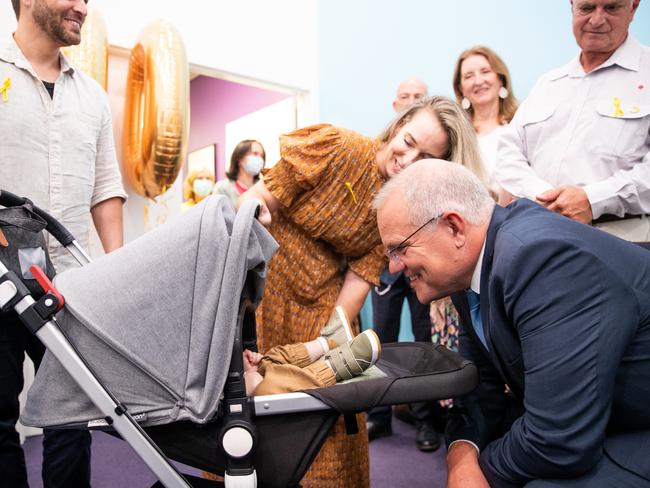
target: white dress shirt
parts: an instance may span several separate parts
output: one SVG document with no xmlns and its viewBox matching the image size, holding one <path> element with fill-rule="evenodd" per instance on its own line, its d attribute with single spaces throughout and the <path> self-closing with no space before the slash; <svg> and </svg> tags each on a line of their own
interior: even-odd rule
<svg viewBox="0 0 650 488">
<path fill-rule="evenodd" d="M 63 55 L 60 56 L 61 72 L 55 84 L 54 95 L 52 99 L 37 75 L 12 38 L 8 44 L 0 46 L 0 86 L 6 83 L 5 97 L 0 96 L 0 188 L 28 198 L 66 226 L 82 246 L 87 248 L 90 234 L 90 210 L 94 205 L 113 197 L 126 198 L 116 157 L 110 111 L 106 94 L 94 80 L 71 67 Z M 74 265 L 76 261 L 52 238 L 48 236 L 48 249 L 57 272 Z"/>
<path fill-rule="evenodd" d="M 476 293 L 476 294 L 480 295 L 480 291 L 481 273 L 483 262 L 485 248 L 486 244 L 486 240 L 484 240 L 479 256 L 478 260 L 473 272 L 471 280 L 470 289 Z M 448 450 L 456 443 L 460 442 L 464 442 L 468 443 L 474 447 L 480 455 L 480 450 L 477 444 L 470 440 L 466 439 L 458 439 L 449 443 Z"/>
<path fill-rule="evenodd" d="M 575 185 L 583 187 L 589 199 L 594 219 L 604 214 L 611 214 L 622 217 L 626 214 L 638 215 L 650 213 L 650 49 L 628 34 L 627 39 L 611 57 L 595 70 L 586 74 L 579 61 L 579 56 L 563 67 L 549 72 L 540 78 L 501 137 L 499 143 L 496 179 L 501 186 L 516 197 L 524 197 L 534 200 L 537 195 L 549 189 L 564 185 Z"/>
</svg>

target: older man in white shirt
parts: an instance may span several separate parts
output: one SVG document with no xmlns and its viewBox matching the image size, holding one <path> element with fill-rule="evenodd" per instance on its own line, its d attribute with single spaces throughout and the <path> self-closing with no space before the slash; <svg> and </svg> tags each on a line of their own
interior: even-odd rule
<svg viewBox="0 0 650 488">
<path fill-rule="evenodd" d="M 500 141 L 496 177 L 500 185 L 513 196 L 530 198 L 552 210 L 584 223 L 588 223 L 628 240 L 642 242 L 650 241 L 650 92 L 650 48 L 639 43 L 627 31 L 641 0 L 574 0 L 572 4 L 573 32 L 581 51 L 577 57 L 566 65 L 542 76 L 520 108 Z M 501 203 L 507 203 L 508 195 L 503 195 Z"/>
</svg>

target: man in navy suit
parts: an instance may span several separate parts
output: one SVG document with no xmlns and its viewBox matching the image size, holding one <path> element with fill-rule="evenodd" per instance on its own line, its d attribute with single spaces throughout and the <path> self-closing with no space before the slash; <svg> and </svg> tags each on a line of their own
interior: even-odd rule
<svg viewBox="0 0 650 488">
<path fill-rule="evenodd" d="M 419 300 L 424 303 L 452 294 L 461 318 L 460 352 L 479 367 L 481 386 L 458 403 L 459 413 L 448 427 L 448 487 L 645 487 L 650 486 L 650 251 L 547 210 L 529 200 L 520 200 L 505 208 L 496 206 L 475 176 L 458 164 L 435 160 L 423 160 L 407 168 L 383 187 L 375 202 L 380 233 L 389 257 L 391 272 L 402 271 L 409 278 Z"/>
</svg>

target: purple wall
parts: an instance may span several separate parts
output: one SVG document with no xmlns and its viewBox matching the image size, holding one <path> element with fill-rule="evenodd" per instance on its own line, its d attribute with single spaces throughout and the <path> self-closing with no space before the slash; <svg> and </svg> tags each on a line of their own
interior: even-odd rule
<svg viewBox="0 0 650 488">
<path fill-rule="evenodd" d="M 204 76 L 199 76 L 190 82 L 190 103 L 191 109 L 190 132 L 188 146 L 189 152 L 214 143 L 217 143 L 217 179 L 224 178 L 226 167 L 229 163 L 230 155 L 225 155 L 225 124 L 238 118 L 289 97 L 289 95 Z"/>
</svg>

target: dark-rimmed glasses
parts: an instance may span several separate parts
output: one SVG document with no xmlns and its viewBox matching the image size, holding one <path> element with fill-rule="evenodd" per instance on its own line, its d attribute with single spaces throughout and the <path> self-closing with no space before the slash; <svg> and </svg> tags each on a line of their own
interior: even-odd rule
<svg viewBox="0 0 650 488">
<path fill-rule="evenodd" d="M 411 245 L 406 243 L 410 239 L 427 225 L 436 220 L 442 216 L 442 214 L 433 217 L 419 227 L 412 233 L 397 245 L 385 251 L 385 255 L 396 264 L 400 262 L 400 258 L 405 254 L 406 250 Z"/>
</svg>

